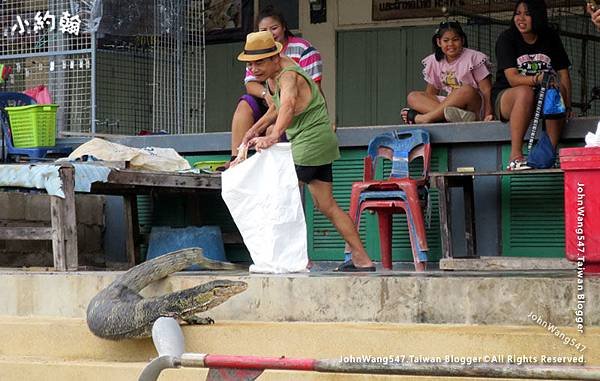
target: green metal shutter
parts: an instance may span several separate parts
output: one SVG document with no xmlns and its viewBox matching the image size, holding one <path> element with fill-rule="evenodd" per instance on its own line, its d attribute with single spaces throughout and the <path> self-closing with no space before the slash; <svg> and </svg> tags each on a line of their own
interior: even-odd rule
<svg viewBox="0 0 600 381">
<path fill-rule="evenodd" d="M 422 77 L 422 68 L 421 60 L 431 52 L 431 36 L 434 29 L 430 26 L 387 29 L 351 31 L 341 31 L 337 33 L 336 88 L 336 121 L 338 126 L 355 126 L 396 124 L 400 122 L 400 110 L 406 103 L 406 95 L 413 90 L 424 90 L 426 85 Z"/>
<path fill-rule="evenodd" d="M 333 226 L 326 217 L 316 210 L 308 192 L 306 192 L 306 213 L 309 249 L 309 257 L 314 260 L 341 260 L 343 256 L 344 242 Z M 342 150 L 342 158 L 334 162 L 333 168 L 334 172 L 333 194 L 336 200 L 342 209 L 348 211 L 352 182 L 361 181 L 363 176 L 363 159 L 366 154 L 366 149 Z M 397 261 L 412 261 L 412 255 L 406 222 L 406 216 L 402 214 L 394 216 L 393 225 L 392 258 Z M 376 259 L 380 258 L 378 225 L 376 216 L 366 211 L 361 218 L 360 235 L 364 245 L 371 258 Z M 441 256 L 441 249 L 437 190 L 431 190 L 431 225 L 427 232 L 428 245 L 430 249 L 429 256 L 429 261 L 437 261 Z M 431 171 L 446 171 L 448 167 L 447 158 L 447 149 L 443 147 L 437 147 L 433 149 Z M 385 166 L 382 172 L 386 172 Z"/>
<path fill-rule="evenodd" d="M 237 104 L 237 100 L 245 91 L 243 81 L 245 70 L 245 65 L 236 59 L 237 55 L 243 50 L 243 43 L 237 42 L 235 43 L 208 45 L 206 48 L 207 71 L 206 94 L 206 132 L 227 132 L 231 130 L 231 120 Z"/>
<path fill-rule="evenodd" d="M 503 176 L 501 181 L 502 187 L 502 256 L 539 257 L 564 257 L 565 242 L 564 233 L 564 195 L 563 177 L 562 173 L 543 175 L 531 175 Z M 510 153 L 510 145 L 502 147 L 502 155 L 503 163 L 507 163 Z"/>
</svg>

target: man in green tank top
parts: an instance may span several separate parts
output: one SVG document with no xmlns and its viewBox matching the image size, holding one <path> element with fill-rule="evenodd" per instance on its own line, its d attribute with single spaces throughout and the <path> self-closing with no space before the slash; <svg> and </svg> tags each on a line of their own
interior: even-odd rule
<svg viewBox="0 0 600 381">
<path fill-rule="evenodd" d="M 315 205 L 333 224 L 352 249 L 352 259 L 338 267 L 337 271 L 376 271 L 374 266 L 363 246 L 355 226 L 350 218 L 338 205 L 333 197 L 332 188 L 332 162 L 340 156 L 336 134 L 331 127 L 324 99 L 317 86 L 293 60 L 279 54 L 283 46 L 274 40 L 271 32 L 266 31 L 248 34 L 243 52 L 238 56 L 238 60 L 247 62 L 248 67 L 257 80 L 265 83 L 265 89 L 272 97 L 273 101 L 265 115 L 255 123 L 242 139 L 241 152 L 247 151 L 248 147 L 254 147 L 258 150 L 266 149 L 280 141 L 281 135 L 285 133 L 292 146 L 292 154 L 300 184 L 307 184 Z M 260 136 L 270 125 L 274 125 L 266 136 Z"/>
</svg>

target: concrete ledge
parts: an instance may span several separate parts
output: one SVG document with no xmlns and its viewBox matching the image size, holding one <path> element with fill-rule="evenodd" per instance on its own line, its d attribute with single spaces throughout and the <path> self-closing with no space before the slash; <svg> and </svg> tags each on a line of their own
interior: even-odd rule
<svg viewBox="0 0 600 381">
<path fill-rule="evenodd" d="M 374 322 L 397 323 L 529 325 L 536 325 L 529 316 L 532 312 L 555 325 L 575 327 L 575 311 L 577 307 L 577 278 L 575 272 L 488 272 L 484 274 L 464 272 L 434 272 L 423 274 L 393 271 L 366 275 L 337 275 L 330 273 L 279 276 L 249 275 L 245 272 L 233 273 L 179 273 L 149 286 L 144 292 L 148 297 L 190 287 L 216 279 L 242 280 L 249 284 L 248 290 L 211 311 L 210 316 L 218 320 L 232 320 L 282 322 Z M 117 274 L 102 272 L 55 273 L 4 271 L 0 276 L 0 315 L 21 316 L 41 316 L 84 317 L 88 303 L 95 294 L 114 280 Z M 600 277 L 586 277 L 584 285 L 585 301 L 585 325 L 600 326 Z"/>
<path fill-rule="evenodd" d="M 566 259 L 552 258 L 533 258 L 501 257 L 482 257 L 474 259 L 460 258 L 441 259 L 439 265 L 441 270 L 474 271 L 488 271 L 511 270 L 577 270 L 577 264 Z"/>
<path fill-rule="evenodd" d="M 171 147 L 183 154 L 221 152 L 226 153 L 230 151 L 231 137 L 230 132 L 217 132 L 213 133 L 178 135 L 116 136 L 113 141 L 133 147 L 143 148 L 147 146 L 164 147 Z M 417 126 L 430 131 L 432 142 L 436 144 L 508 142 L 510 137 L 507 124 L 497 121 L 491 122 L 455 123 L 440 123 Z M 404 125 L 389 125 L 385 126 L 371 126 L 339 127 L 337 131 L 340 147 L 347 147 L 366 146 L 371 138 L 378 133 L 400 129 L 408 127 Z M 588 131 L 595 131 L 598 121 L 598 117 L 572 118 L 564 129 L 563 140 L 577 139 L 583 143 L 583 138 Z M 84 137 L 60 138 L 58 143 L 77 146 L 89 139 Z"/>
</svg>

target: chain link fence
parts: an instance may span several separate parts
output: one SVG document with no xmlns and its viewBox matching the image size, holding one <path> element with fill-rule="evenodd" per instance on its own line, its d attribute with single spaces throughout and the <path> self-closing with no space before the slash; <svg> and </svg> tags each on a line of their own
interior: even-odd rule
<svg viewBox="0 0 600 381">
<path fill-rule="evenodd" d="M 0 47 L 0 63 L 8 69 L 6 79 L 2 85 L 3 90 L 20 92 L 39 85 L 47 85 L 54 102 L 60 106 L 57 115 L 57 127 L 61 135 L 117 134 L 128 135 L 143 133 L 199 133 L 205 131 L 205 73 L 204 0 L 136 0 L 125 2 L 118 0 L 3 0 L 0 4 L 0 28 L 2 32 Z"/>
</svg>

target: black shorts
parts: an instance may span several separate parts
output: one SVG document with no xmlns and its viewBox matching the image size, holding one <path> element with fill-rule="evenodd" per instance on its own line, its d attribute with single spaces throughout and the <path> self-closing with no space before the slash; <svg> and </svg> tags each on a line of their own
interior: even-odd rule
<svg viewBox="0 0 600 381">
<path fill-rule="evenodd" d="M 317 166 L 306 166 L 296 165 L 295 167 L 297 175 L 299 181 L 308 184 L 313 180 L 318 180 L 326 182 L 333 182 L 332 165 L 331 163 L 323 165 Z"/>
</svg>

